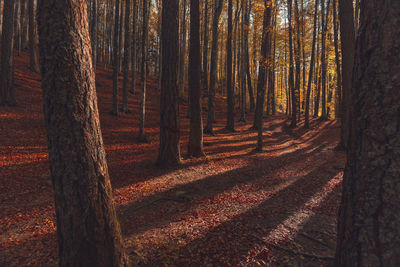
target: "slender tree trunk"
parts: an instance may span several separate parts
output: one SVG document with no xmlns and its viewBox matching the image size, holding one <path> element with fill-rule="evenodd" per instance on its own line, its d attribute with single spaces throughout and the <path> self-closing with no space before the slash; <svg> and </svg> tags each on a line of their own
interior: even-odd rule
<svg viewBox="0 0 400 267">
<path fill-rule="evenodd" d="M 131 42 L 132 40 L 131 47 L 131 56 L 132 56 L 131 60 L 132 76 L 130 93 L 135 94 L 136 80 L 136 32 L 136 28 L 137 8 L 137 1 L 139 0 L 133 0 L 133 5 L 132 24 L 132 37 Z"/>
<path fill-rule="evenodd" d="M 131 38 L 130 21 L 130 0 L 126 0 L 125 5 L 126 3 L 125 10 L 125 32 L 124 53 L 124 58 L 123 62 L 124 70 L 123 75 L 124 73 L 123 86 L 123 112 L 126 113 L 130 113 L 130 110 L 128 108 L 128 98 L 129 74 L 131 59 L 131 41 L 130 36 Z"/>
<path fill-rule="evenodd" d="M 317 33 L 317 24 L 318 4 L 318 0 L 315 0 L 314 15 L 314 24 L 313 29 L 314 27 L 313 33 L 312 48 L 310 64 L 309 74 L 307 90 L 306 96 L 306 100 L 305 121 L 304 126 L 307 130 L 309 127 L 309 122 L 310 102 L 310 96 L 312 83 L 314 67 L 315 55 L 316 35 Z"/>
<path fill-rule="evenodd" d="M 339 0 L 339 13 L 341 41 L 342 61 L 342 83 L 341 128 L 341 135 L 340 142 L 338 148 L 341 149 L 346 149 L 348 145 L 350 123 L 350 113 L 351 99 L 352 73 L 354 61 L 355 33 L 353 15 L 353 6 L 350 2 L 343 0 Z"/>
<path fill-rule="evenodd" d="M 200 21 L 199 0 L 190 0 L 190 34 L 189 57 L 189 90 L 191 90 L 191 103 L 190 107 L 191 111 L 190 127 L 190 131 L 188 149 L 188 157 L 200 157 L 205 156 L 203 149 L 203 127 L 201 107 L 201 58 L 200 35 Z"/>
<path fill-rule="evenodd" d="M 321 2 L 322 18 L 322 29 L 323 27 L 322 33 L 321 46 L 322 44 L 321 56 L 322 76 L 321 74 L 322 84 L 322 112 L 321 119 L 323 120 L 328 120 L 327 113 L 326 97 L 327 85 L 326 80 L 327 76 L 327 72 L 326 51 L 326 35 L 328 22 L 329 14 L 329 8 L 330 0 L 328 0 L 326 8 L 324 5 L 326 0 L 322 0 Z"/>
<path fill-rule="evenodd" d="M 39 72 L 39 68 L 37 60 L 38 58 L 36 48 L 35 50 L 36 44 L 36 21 L 35 16 L 36 18 L 35 11 L 34 0 L 29 0 L 29 6 L 28 4 L 29 14 L 29 46 L 30 58 L 29 69 L 34 72 Z"/>
<path fill-rule="evenodd" d="M 203 48 L 203 68 L 202 73 L 203 75 L 202 84 L 204 91 L 208 93 L 208 27 L 208 11 L 209 7 L 208 6 L 208 1 L 210 0 L 204 0 L 204 8 L 205 12 L 204 17 L 204 36 L 203 43 L 204 41 Z"/>
<path fill-rule="evenodd" d="M 39 0 L 38 18 L 39 24 L 40 55 L 44 108 L 52 183 L 55 194 L 55 202 L 59 256 L 59 266 L 128 266 L 128 259 L 123 250 L 123 241 L 113 202 L 111 186 L 107 166 L 100 127 L 94 76 L 92 65 L 91 51 L 86 4 L 78 0 Z"/>
<path fill-rule="evenodd" d="M 141 85 L 140 104 L 140 108 L 139 113 L 140 111 L 139 130 L 139 135 L 138 139 L 142 142 L 147 142 L 145 131 L 145 110 L 147 77 L 147 56 L 148 22 L 148 0 L 143 0 L 143 15 L 142 32 L 141 55 Z M 174 1 L 176 0 L 171 0 Z"/>
<path fill-rule="evenodd" d="M 187 7 L 186 9 L 187 4 L 187 0 L 183 0 L 182 7 L 181 31 L 180 36 L 181 36 L 179 56 L 179 87 L 182 92 L 184 92 L 185 88 L 185 83 L 184 85 L 185 79 L 185 65 L 186 45 L 186 37 L 187 33 L 186 28 L 186 17 Z M 190 97 L 188 93 L 188 99 L 190 100 Z M 190 105 L 190 101 L 189 102 Z"/>
<path fill-rule="evenodd" d="M 296 127 L 297 123 L 297 115 L 296 110 L 297 112 L 296 104 L 297 106 L 296 100 L 296 96 L 294 80 L 294 69 L 293 64 L 294 66 L 293 57 L 293 49 L 292 18 L 292 0 L 288 0 L 288 12 L 289 34 L 289 90 L 291 93 L 291 123 L 291 127 Z"/>
<path fill-rule="evenodd" d="M 21 14 L 20 18 L 21 30 L 21 49 L 24 50 L 27 48 L 27 35 L 28 29 L 27 10 L 27 0 L 22 0 L 20 1 L 21 5 Z"/>
<path fill-rule="evenodd" d="M 261 54 L 259 64 L 259 73 L 257 87 L 257 103 L 256 112 L 259 112 L 259 119 L 257 123 L 258 136 L 257 141 L 256 151 L 263 151 L 263 116 L 265 97 L 266 74 L 268 68 L 266 62 L 270 57 L 270 51 L 271 53 L 270 44 L 270 40 L 271 12 L 271 1 L 265 1 L 265 7 L 263 23 L 263 31 L 261 49 Z"/>
<path fill-rule="evenodd" d="M 234 95 L 232 83 L 232 48 L 233 26 L 232 20 L 233 12 L 233 5 L 232 0 L 228 0 L 228 33 L 226 46 L 227 52 L 227 108 L 228 106 L 227 115 L 227 123 L 226 127 L 228 131 L 234 132 L 234 118 L 235 114 L 234 105 Z"/>
<path fill-rule="evenodd" d="M 119 114 L 118 104 L 119 100 L 119 74 L 120 60 L 119 39 L 119 35 L 123 33 L 118 32 L 120 27 L 119 28 L 120 18 L 119 20 L 120 12 L 120 0 L 116 0 L 115 3 L 114 31 L 113 46 L 113 87 L 112 110 L 112 114 L 116 116 L 120 115 Z"/>
<path fill-rule="evenodd" d="M 400 46 L 400 30 L 399 26 L 400 10 L 400 1 L 388 1 L 371 0 L 361 2 L 360 26 L 355 51 L 355 58 L 352 82 L 353 98 L 351 102 L 352 112 L 352 118 L 351 133 L 347 155 L 347 162 L 343 182 L 342 202 L 340 206 L 336 258 L 335 266 L 400 266 L 400 196 L 399 192 L 400 162 L 400 134 L 399 119 L 400 103 L 399 99 L 400 93 L 400 55 L 398 50 Z"/>
<path fill-rule="evenodd" d="M 253 90 L 251 80 L 250 68 L 249 49 L 248 39 L 249 35 L 250 23 L 251 1 L 252 0 L 248 0 L 248 6 L 244 22 L 245 22 L 245 36 L 244 45 L 245 67 L 247 82 L 247 86 L 249 94 L 250 106 L 250 110 L 254 112 L 255 106 L 255 104 Z"/>
<path fill-rule="evenodd" d="M 12 106 L 16 104 L 16 101 L 14 95 L 14 57 L 13 53 L 14 43 L 14 29 L 13 25 L 14 17 L 14 2 L 9 0 L 4 2 L 3 14 L 1 51 L 0 86 L 0 105 L 10 105 Z"/>
<path fill-rule="evenodd" d="M 335 117 L 338 118 L 341 116 L 341 103 L 342 87 L 341 82 L 342 84 L 341 78 L 342 80 L 341 70 L 340 57 L 338 39 L 338 31 L 337 10 L 337 0 L 333 0 L 333 17 L 334 35 L 335 57 L 336 66 L 337 82 L 336 96 L 335 103 Z"/>
<path fill-rule="evenodd" d="M 244 26 L 245 22 L 245 17 L 247 6 L 247 1 L 243 0 L 241 3 L 242 16 L 241 25 L 240 36 L 241 34 L 240 41 L 240 66 L 239 75 L 240 79 L 241 101 L 241 113 L 240 117 L 239 122 L 246 122 L 245 113 L 246 115 L 246 83 L 245 56 L 244 46 L 245 38 L 245 28 Z"/>
<path fill-rule="evenodd" d="M 215 119 L 215 112 L 214 108 L 215 104 L 215 90 L 217 71 L 217 67 L 218 61 L 217 63 L 218 53 L 218 28 L 219 20 L 222 10 L 223 0 L 214 0 L 215 7 L 213 19 L 212 30 L 212 41 L 211 60 L 210 83 L 209 87 L 208 108 L 208 112 L 207 123 L 204 132 L 210 134 L 214 135 L 213 127 L 213 123 Z"/>
<path fill-rule="evenodd" d="M 96 71 L 97 55 L 98 34 L 98 20 L 97 5 L 97 1 L 99 0 L 92 0 L 92 12 L 91 27 L 90 31 L 91 37 L 92 51 L 93 55 L 92 58 L 94 71 Z"/>
</svg>

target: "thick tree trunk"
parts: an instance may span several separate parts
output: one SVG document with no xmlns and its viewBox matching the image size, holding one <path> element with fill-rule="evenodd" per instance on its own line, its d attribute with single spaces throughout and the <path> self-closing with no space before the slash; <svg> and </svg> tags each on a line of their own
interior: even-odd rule
<svg viewBox="0 0 400 267">
<path fill-rule="evenodd" d="M 191 111 L 190 130 L 188 149 L 188 157 L 200 157 L 205 155 L 203 151 L 203 127 L 201 107 L 201 59 L 200 36 L 200 21 L 199 0 L 190 0 L 190 34 L 189 57 L 189 90 L 191 90 L 191 103 L 190 107 Z"/>
<path fill-rule="evenodd" d="M 400 123 L 399 119 L 400 115 L 400 55 L 398 51 L 400 44 L 400 29 L 399 25 L 400 11 L 400 1 L 393 1 L 370 0 L 361 2 L 360 30 L 357 40 L 354 67 L 352 89 L 352 123 L 347 162 L 344 176 L 342 200 L 339 213 L 338 235 L 336 257 L 336 266 L 400 266 L 400 196 L 399 192 L 400 180 Z"/>
<path fill-rule="evenodd" d="M 318 4 L 318 0 L 315 0 L 314 15 L 313 37 L 312 44 L 312 48 L 310 64 L 309 75 L 307 88 L 306 99 L 306 100 L 305 121 L 304 126 L 307 130 L 309 127 L 309 123 L 310 103 L 310 97 L 312 82 L 313 77 L 313 73 L 315 66 L 314 67 L 315 55 L 316 36 L 317 34 L 317 24 Z"/>
<path fill-rule="evenodd" d="M 352 73 L 354 61 L 355 34 L 353 18 L 353 5 L 349 1 L 343 0 L 339 0 L 339 10 L 340 30 L 341 40 L 342 62 L 342 83 L 341 128 L 341 134 L 340 143 L 338 147 L 340 149 L 346 149 L 348 145 L 349 131 L 350 123 L 350 109 L 352 93 L 351 94 L 352 78 Z"/>
<path fill-rule="evenodd" d="M 233 12 L 233 5 L 232 0 L 228 0 L 228 33 L 226 46 L 227 48 L 227 109 L 228 107 L 227 114 L 227 123 L 226 127 L 228 131 L 234 132 L 234 118 L 235 114 L 234 105 L 234 95 L 232 83 L 232 48 L 233 26 L 232 20 Z"/>
<path fill-rule="evenodd" d="M 179 141 L 180 137 L 179 120 L 178 87 L 179 48 L 179 21 L 178 17 L 179 11 L 179 0 L 163 1 L 162 14 L 162 56 L 163 60 L 162 69 L 161 95 L 160 108 L 160 137 L 159 154 L 157 164 L 164 167 L 174 166 L 180 164 L 181 160 L 180 155 L 180 146 Z"/>
<path fill-rule="evenodd" d="M 130 110 L 128 108 L 128 100 L 129 96 L 128 95 L 129 77 L 130 71 L 129 73 L 131 62 L 131 43 L 130 36 L 131 38 L 130 21 L 130 0 L 126 0 L 125 5 L 126 3 L 125 10 L 125 34 L 124 51 L 123 68 L 124 68 L 123 72 L 124 76 L 123 81 L 123 106 L 122 108 L 124 113 L 130 113 Z"/>
<path fill-rule="evenodd" d="M 210 83 L 209 87 L 208 106 L 208 110 L 207 123 L 204 132 L 210 134 L 214 134 L 213 128 L 213 124 L 215 119 L 215 112 L 214 108 L 215 104 L 215 88 L 217 76 L 218 42 L 218 28 L 219 20 L 222 10 L 223 0 L 214 0 L 215 7 L 213 19 L 212 30 L 212 41 L 211 60 Z"/>
<path fill-rule="evenodd" d="M 16 103 L 14 95 L 14 57 L 13 53 L 14 43 L 14 29 L 13 25 L 14 17 L 14 1 L 8 0 L 4 3 L 3 17 L 1 43 L 1 50 L 0 89 L 0 105 L 15 105 Z"/>
<path fill-rule="evenodd" d="M 39 0 L 38 18 L 39 24 L 40 56 L 44 105 L 44 111 L 48 143 L 50 167 L 53 186 L 55 193 L 55 202 L 59 256 L 59 266 L 128 266 L 128 259 L 124 253 L 120 228 L 113 203 L 111 186 L 107 166 L 100 127 L 95 86 L 94 72 L 92 66 L 91 49 L 86 4 L 79 0 Z"/>
</svg>

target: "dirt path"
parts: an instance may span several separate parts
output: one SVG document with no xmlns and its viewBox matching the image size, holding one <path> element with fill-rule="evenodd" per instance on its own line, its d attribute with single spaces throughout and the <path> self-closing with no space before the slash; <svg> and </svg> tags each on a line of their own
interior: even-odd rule
<svg viewBox="0 0 400 267">
<path fill-rule="evenodd" d="M 99 67 L 97 82 L 101 122 L 115 201 L 127 249 L 133 261 L 141 265 L 157 266 L 163 264 L 184 266 L 191 265 L 238 266 L 272 265 L 294 265 L 317 266 L 330 264 L 330 259 L 319 259 L 314 256 L 329 257 L 333 255 L 336 235 L 336 217 L 340 196 L 341 171 L 345 160 L 344 154 L 333 150 L 337 144 L 339 131 L 337 122 L 312 122 L 313 129 L 308 132 L 300 128 L 292 130 L 287 127 L 286 117 L 282 115 L 267 118 L 264 124 L 264 153 L 254 153 L 257 133 L 248 130 L 252 123 L 237 124 L 237 133 L 224 132 L 225 113 L 225 98 L 217 97 L 217 113 L 216 136 L 205 136 L 206 159 L 183 159 L 183 164 L 179 169 L 163 170 L 154 168 L 158 143 L 158 91 L 154 90 L 156 82 L 149 79 L 150 84 L 146 131 L 151 142 L 147 144 L 140 144 L 136 141 L 138 121 L 137 107 L 138 95 L 132 95 L 130 108 L 135 113 L 114 118 L 107 113 L 111 108 L 111 88 L 110 72 Z M 49 181 L 48 160 L 43 120 L 39 77 L 27 70 L 26 57 L 16 59 L 16 94 L 19 105 L 14 108 L 0 108 L 0 208 L 0 265 L 10 266 L 35 265 L 56 265 L 57 251 L 52 190 Z M 182 132 L 182 156 L 186 153 L 188 129 L 185 103 L 181 109 Z M 246 116 L 250 122 L 252 115 Z"/>
</svg>

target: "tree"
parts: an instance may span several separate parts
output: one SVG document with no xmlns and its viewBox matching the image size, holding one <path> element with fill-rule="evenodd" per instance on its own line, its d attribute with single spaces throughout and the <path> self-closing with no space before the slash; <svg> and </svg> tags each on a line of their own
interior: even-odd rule
<svg viewBox="0 0 400 267">
<path fill-rule="evenodd" d="M 348 1 L 343 0 L 339 0 L 339 15 L 341 43 L 342 57 L 342 89 L 341 112 L 341 134 L 340 143 L 338 147 L 340 149 L 346 149 L 348 144 L 350 121 L 351 90 L 352 82 L 352 73 L 354 62 L 355 33 L 354 24 L 353 5 Z"/>
<path fill-rule="evenodd" d="M 119 72 L 120 62 L 119 39 L 119 35 L 122 34 L 119 30 L 119 26 L 120 20 L 119 21 L 120 11 L 120 0 L 116 0 L 115 3 L 114 31 L 113 48 L 113 90 L 112 107 L 112 111 L 111 113 L 116 116 L 120 115 L 119 114 L 118 106 L 119 96 Z"/>
<path fill-rule="evenodd" d="M 130 25 L 130 0 L 126 0 L 125 5 L 126 3 L 125 10 L 126 10 L 125 17 L 125 34 L 124 51 L 124 55 L 123 64 L 124 68 L 123 89 L 123 112 L 127 113 L 131 113 L 130 112 L 128 108 L 128 91 L 129 73 L 131 56 L 130 51 L 131 53 L 131 42 L 130 38 L 131 34 Z"/>
<path fill-rule="evenodd" d="M 309 74 L 307 90 L 306 95 L 306 101 L 305 120 L 304 127 L 309 129 L 309 119 L 310 101 L 310 97 L 312 81 L 314 68 L 315 54 L 316 36 L 317 28 L 318 0 L 315 0 L 314 15 L 313 37 L 312 44 L 312 50 L 310 64 Z"/>
<path fill-rule="evenodd" d="M 92 7 L 92 16 L 90 28 L 91 41 L 92 49 L 93 57 L 92 55 L 93 67 L 95 71 L 96 69 L 97 57 L 97 53 L 98 33 L 98 20 L 97 5 L 97 1 L 99 0 L 93 0 L 91 1 Z M 130 0 L 126 0 L 128 1 Z"/>
<path fill-rule="evenodd" d="M 202 67 L 203 65 L 202 74 L 202 84 L 204 91 L 208 93 L 208 1 L 210 0 L 204 0 L 204 27 L 203 42 L 203 46 Z"/>
<path fill-rule="evenodd" d="M 140 68 L 141 76 L 141 84 L 140 103 L 139 114 L 140 112 L 139 129 L 139 135 L 138 140 L 142 142 L 147 142 L 147 138 L 145 132 L 145 107 L 146 97 L 147 75 L 147 53 L 148 31 L 148 0 L 143 0 L 142 3 L 143 4 L 142 9 L 142 17 L 143 15 L 142 22 L 142 29 L 141 52 L 141 70 Z"/>
<path fill-rule="evenodd" d="M 233 26 L 232 22 L 233 10 L 233 5 L 232 0 L 228 0 L 228 28 L 227 45 L 226 43 L 227 51 L 227 96 L 228 94 L 227 101 L 227 123 L 226 127 L 228 131 L 234 132 L 234 118 L 235 114 L 234 105 L 234 95 L 232 83 L 232 48 Z"/>
<path fill-rule="evenodd" d="M 324 5 L 325 5 L 325 0 L 321 0 L 322 19 L 322 23 L 321 50 L 321 66 L 322 72 L 321 76 L 322 90 L 322 102 L 321 100 L 322 106 L 321 105 L 322 111 L 321 118 L 322 120 L 326 120 L 328 119 L 327 115 L 326 98 L 326 92 L 327 88 L 326 79 L 327 74 L 326 43 L 326 37 L 327 29 L 329 14 L 329 10 L 330 0 L 328 0 L 326 8 Z"/>
<path fill-rule="evenodd" d="M 131 57 L 132 55 L 131 62 L 132 73 L 131 86 L 130 93 L 135 94 L 136 78 L 136 31 L 136 25 L 137 5 L 137 0 L 133 0 L 133 6 L 132 25 L 132 36 L 131 41 L 132 39 L 131 50 Z"/>
<path fill-rule="evenodd" d="M 218 29 L 219 19 L 222 11 L 222 7 L 223 1 L 221 0 L 214 0 L 214 9 L 215 7 L 212 26 L 212 38 L 211 59 L 210 82 L 209 86 L 208 103 L 208 110 L 207 123 L 204 132 L 210 134 L 214 134 L 213 128 L 213 124 L 215 119 L 215 112 L 214 108 L 215 104 L 215 88 L 217 76 L 218 44 Z"/>
<path fill-rule="evenodd" d="M 288 0 L 288 16 L 289 44 L 289 90 L 291 94 L 291 112 L 292 110 L 291 117 L 292 115 L 291 122 L 291 127 L 296 127 L 297 123 L 297 109 L 296 94 L 295 89 L 293 59 L 293 40 L 292 19 L 292 0 Z"/>
<path fill-rule="evenodd" d="M 178 19 L 179 9 L 179 0 L 163 1 L 162 14 L 162 27 L 161 31 L 162 37 L 162 59 L 161 91 L 160 112 L 160 137 L 159 154 L 157 164 L 163 166 L 172 166 L 180 164 L 181 160 L 180 155 L 180 146 L 179 141 L 180 137 L 179 120 L 178 87 L 179 44 L 179 23 Z"/>
<path fill-rule="evenodd" d="M 203 129 L 201 101 L 201 62 L 200 39 L 200 21 L 199 0 L 190 0 L 190 33 L 189 56 L 189 87 L 191 100 L 189 108 L 191 109 L 190 127 L 190 131 L 188 149 L 188 153 L 189 157 L 200 157 L 205 155 L 203 149 Z"/>
<path fill-rule="evenodd" d="M 14 95 L 14 61 L 13 57 L 14 41 L 14 27 L 13 23 L 14 19 L 14 8 L 15 4 L 14 1 L 7 0 L 4 4 L 3 16 L 1 44 L 1 56 L 0 91 L 0 105 L 15 105 L 16 103 Z"/>
<path fill-rule="evenodd" d="M 262 136 L 263 130 L 263 114 L 265 98 L 266 72 L 267 74 L 268 67 L 267 63 L 270 56 L 270 49 L 271 51 L 270 42 L 270 33 L 269 28 L 271 24 L 271 2 L 266 0 L 265 1 L 265 7 L 263 23 L 263 32 L 261 48 L 261 54 L 259 62 L 259 73 L 257 87 L 257 101 L 256 112 L 259 112 L 259 120 L 256 121 L 257 123 L 256 127 L 258 131 L 258 138 L 256 150 L 261 152 L 263 149 L 263 140 Z"/>
<path fill-rule="evenodd" d="M 360 25 L 355 51 L 355 58 L 352 85 L 351 117 L 352 121 L 347 162 L 343 182 L 342 202 L 340 206 L 336 258 L 336 266 L 400 266 L 400 216 L 399 212 L 400 204 L 399 184 L 400 170 L 400 134 L 399 119 L 400 103 L 399 99 L 400 93 L 400 55 L 398 51 L 400 44 L 400 28 L 398 24 L 400 16 L 400 1 L 387 1 L 372 0 L 361 2 Z"/>
<path fill-rule="evenodd" d="M 36 26 L 36 21 L 35 17 L 36 17 L 35 11 L 34 0 L 29 0 L 28 4 L 29 14 L 29 47 L 30 59 L 29 68 L 30 70 L 35 72 L 39 72 L 39 68 L 37 60 L 37 52 L 35 48 L 36 46 L 37 41 Z"/>
<path fill-rule="evenodd" d="M 112 193 L 99 122 L 90 39 L 86 6 L 85 2 L 78 0 L 39 0 L 38 18 L 39 28 L 39 45 L 45 120 L 48 144 L 51 175 L 54 192 L 59 250 L 59 266 L 128 266 L 128 261 L 123 249 L 123 243 L 117 218 L 112 198 Z"/>
</svg>

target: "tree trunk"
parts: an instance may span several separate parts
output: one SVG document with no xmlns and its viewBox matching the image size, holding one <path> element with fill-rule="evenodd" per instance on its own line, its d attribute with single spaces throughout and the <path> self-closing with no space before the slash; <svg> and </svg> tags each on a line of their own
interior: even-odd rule
<svg viewBox="0 0 400 267">
<path fill-rule="evenodd" d="M 112 110 L 112 114 L 116 116 L 120 115 L 119 114 L 118 106 L 119 98 L 119 75 L 120 59 L 119 40 L 119 36 L 121 33 L 119 32 L 119 28 L 120 18 L 119 20 L 120 12 L 120 0 L 116 0 L 115 3 L 114 31 L 113 46 L 113 87 Z"/>
<path fill-rule="evenodd" d="M 98 32 L 98 20 L 97 5 L 97 1 L 99 0 L 92 0 L 92 12 L 91 27 L 90 32 L 91 36 L 92 54 L 93 52 L 92 58 L 94 71 L 96 71 L 97 55 Z"/>
<path fill-rule="evenodd" d="M 233 25 L 232 21 L 233 11 L 233 5 L 232 0 L 228 0 L 228 28 L 227 45 L 226 43 L 227 51 L 227 109 L 228 107 L 227 114 L 227 123 L 226 127 L 228 131 L 234 132 L 234 118 L 235 114 L 234 105 L 234 95 L 232 83 L 232 47 Z"/>
<path fill-rule="evenodd" d="M 339 212 L 339 217 L 336 259 L 336 266 L 400 266 L 400 199 L 399 188 L 400 166 L 400 155 L 399 151 L 400 143 L 400 100 L 400 55 L 398 51 L 400 44 L 400 30 L 399 26 L 400 10 L 400 1 L 387 1 L 371 0 L 362 2 L 361 6 L 360 27 L 356 45 L 352 87 L 352 126 L 343 185 L 342 201 Z"/>
<path fill-rule="evenodd" d="M 342 102 L 341 104 L 342 86 L 342 77 L 341 72 L 340 57 L 338 39 L 338 31 L 337 10 L 337 0 L 333 0 L 333 16 L 334 36 L 335 56 L 336 68 L 337 80 L 337 84 L 335 104 L 335 118 L 339 118 L 341 115 L 341 108 Z"/>
<path fill-rule="evenodd" d="M 321 76 L 322 90 L 322 102 L 321 100 L 322 106 L 321 105 L 322 111 L 321 118 L 322 120 L 326 120 L 328 119 L 327 114 L 326 95 L 327 87 L 326 79 L 327 73 L 326 50 L 326 37 L 327 29 L 329 14 L 329 8 L 330 0 L 328 0 L 326 8 L 324 5 L 326 0 L 322 0 L 321 2 L 322 18 L 322 33 L 321 44 L 322 48 L 321 53 L 321 64 L 322 72 Z"/>
<path fill-rule="evenodd" d="M 347 149 L 348 143 L 350 123 L 350 114 L 352 77 L 352 73 L 354 61 L 355 32 L 354 28 L 353 11 L 353 5 L 348 1 L 343 0 L 339 0 L 339 13 L 341 42 L 342 60 L 342 83 L 341 128 L 341 134 L 340 143 L 338 147 L 340 149 Z"/>
<path fill-rule="evenodd" d="M 204 91 L 208 93 L 208 8 L 208 1 L 210 0 L 204 0 L 204 26 L 203 55 L 203 71 L 202 69 L 203 77 L 203 84 L 202 84 Z"/>
<path fill-rule="evenodd" d="M 14 1 L 8 0 L 4 3 L 3 17 L 2 30 L 1 54 L 0 85 L 0 105 L 15 105 L 16 103 L 14 95 L 14 57 L 13 53 L 14 43 L 14 29 L 13 25 L 14 17 Z"/>
<path fill-rule="evenodd" d="M 295 86 L 294 82 L 293 53 L 293 49 L 292 18 L 292 0 L 288 0 L 288 7 L 289 39 L 289 90 L 291 93 L 291 112 L 292 110 L 291 117 L 291 127 L 296 127 L 297 123 L 297 112 L 296 114 L 297 108 Z"/>
<path fill-rule="evenodd" d="M 189 87 L 191 99 L 191 104 L 189 108 L 191 109 L 190 130 L 188 149 L 188 157 L 200 157 L 205 156 L 203 149 L 203 127 L 201 107 L 201 60 L 200 37 L 200 21 L 199 0 L 190 0 L 190 34 L 189 57 Z"/>
<path fill-rule="evenodd" d="M 257 101 L 256 112 L 259 112 L 259 119 L 256 126 L 258 131 L 258 135 L 257 142 L 256 151 L 263 151 L 263 137 L 262 139 L 263 131 L 263 116 L 265 96 L 266 74 L 268 68 L 266 62 L 270 57 L 270 38 L 271 33 L 270 29 L 271 21 L 271 1 L 265 1 L 265 7 L 263 23 L 263 31 L 261 49 L 261 54 L 259 62 L 259 73 L 257 87 Z"/>
<path fill-rule="evenodd" d="M 250 105 L 250 109 L 252 112 L 255 108 L 255 104 L 253 91 L 251 81 L 250 66 L 249 51 L 248 36 L 249 38 L 250 20 L 251 4 L 251 0 L 249 0 L 249 2 L 246 1 L 247 5 L 248 5 L 244 20 L 245 26 L 244 50 L 245 64 L 245 69 L 247 81 L 247 86 L 249 94 Z"/>
<path fill-rule="evenodd" d="M 161 95 L 160 108 L 160 137 L 159 154 L 157 164 L 164 167 L 175 166 L 181 163 L 179 139 L 180 139 L 179 118 L 178 89 L 179 46 L 179 0 L 163 1 L 162 14 L 162 56 L 163 60 L 162 67 Z"/>
<path fill-rule="evenodd" d="M 145 125 L 145 104 L 146 100 L 147 74 L 147 50 L 148 28 L 148 3 L 147 5 L 148 0 L 143 0 L 143 12 L 142 16 L 143 16 L 142 30 L 141 51 L 141 83 L 140 106 L 140 111 L 139 109 L 140 114 L 139 125 L 139 136 L 138 138 L 140 142 L 148 142 L 146 137 L 144 123 Z"/>
<path fill-rule="evenodd" d="M 78 0 L 39 0 L 38 18 L 39 24 L 40 55 L 44 109 L 52 183 L 55 194 L 55 202 L 59 256 L 59 266 L 128 266 L 128 258 L 124 253 L 120 228 L 113 203 L 111 186 L 108 172 L 99 120 L 94 74 L 92 66 L 91 49 L 86 4 Z"/>
<path fill-rule="evenodd" d="M 132 55 L 131 62 L 132 74 L 131 87 L 130 92 L 134 94 L 135 94 L 136 80 L 136 59 L 137 61 L 136 54 L 136 26 L 137 6 L 137 1 L 139 0 L 133 0 L 133 6 L 132 25 L 132 32 L 131 57 Z"/>
<path fill-rule="evenodd" d="M 38 58 L 36 48 L 35 50 L 36 44 L 36 19 L 35 11 L 34 0 L 29 0 L 28 6 L 29 12 L 29 46 L 30 58 L 29 69 L 34 72 L 39 72 L 39 68 L 37 60 Z"/>
<path fill-rule="evenodd" d="M 309 128 L 310 98 L 311 89 L 313 76 L 315 56 L 316 35 L 317 33 L 317 24 L 318 4 L 318 0 L 315 0 L 314 15 L 314 24 L 313 29 L 314 27 L 313 33 L 312 48 L 310 64 L 309 74 L 307 90 L 306 97 L 306 101 L 305 120 L 304 126 L 307 130 Z"/>
<path fill-rule="evenodd" d="M 128 108 L 128 98 L 129 74 L 131 59 L 131 43 L 130 36 L 131 38 L 130 21 L 130 0 L 126 0 L 125 12 L 125 32 L 124 53 L 124 61 L 123 59 L 124 70 L 123 75 L 124 73 L 123 86 L 123 112 L 126 113 L 130 113 L 130 110 Z"/>
<path fill-rule="evenodd" d="M 221 0 L 214 0 L 215 7 L 213 19 L 212 30 L 212 42 L 211 59 L 210 82 L 209 88 L 208 105 L 208 112 L 207 123 L 204 132 L 210 134 L 214 135 L 213 127 L 213 123 L 215 119 L 215 112 L 214 108 L 215 104 L 215 88 L 217 71 L 218 47 L 218 29 L 219 19 L 222 11 L 223 1 Z"/>
</svg>

